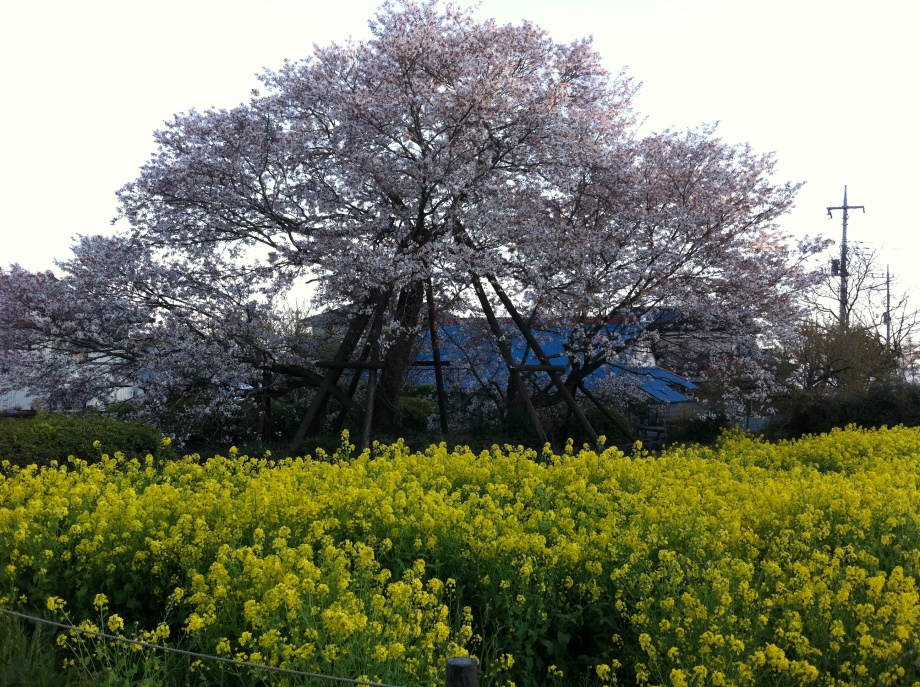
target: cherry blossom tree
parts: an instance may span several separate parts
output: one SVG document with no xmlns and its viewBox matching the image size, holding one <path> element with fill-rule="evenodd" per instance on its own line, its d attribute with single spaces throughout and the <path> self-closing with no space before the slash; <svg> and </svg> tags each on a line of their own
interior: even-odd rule
<svg viewBox="0 0 920 687">
<path fill-rule="evenodd" d="M 623 137 L 633 117 L 628 102 L 635 89 L 629 79 L 609 77 L 587 40 L 560 46 L 534 25 L 498 26 L 493 22 L 477 23 L 466 11 L 430 4 L 385 5 L 372 25 L 373 41 L 319 49 L 312 57 L 262 77 L 269 92 L 234 110 L 183 114 L 157 135 L 158 151 L 137 180 L 120 191 L 123 211 L 139 240 L 193 253 L 220 245 L 237 257 L 256 254 L 261 261 L 254 270 L 270 284 L 286 283 L 293 275 L 306 274 L 317 282 L 319 302 L 341 304 L 369 317 L 379 310 L 383 362 L 381 420 L 386 424 L 394 412 L 422 302 L 424 280 L 469 283 L 471 270 L 492 273 L 502 270 L 501 251 L 528 229 L 518 218 L 535 218 L 541 197 L 552 189 L 554 167 L 567 169 L 592 152 Z M 356 345 L 359 333 L 349 338 L 349 349 Z"/>
<path fill-rule="evenodd" d="M 155 135 L 156 151 L 135 180 L 119 190 L 121 214 L 132 227 L 120 244 L 147 256 L 118 281 L 141 299 L 126 304 L 124 331 L 112 329 L 112 347 L 139 328 L 149 336 L 180 340 L 219 347 L 235 386 L 256 371 L 320 377 L 319 390 L 297 438 L 315 429 L 348 364 L 381 370 L 374 421 L 385 427 L 398 423 L 399 399 L 425 315 L 446 311 L 511 318 L 525 337 L 534 321 L 558 322 L 570 330 L 567 370 L 550 372 L 549 396 L 571 402 L 586 376 L 610 359 L 660 338 L 716 331 L 720 336 L 700 339 L 714 351 L 751 352 L 759 339 L 778 336 L 795 314 L 794 294 L 811 278 L 799 260 L 817 245 L 792 246 L 776 229 L 776 219 L 791 207 L 798 186 L 773 180 L 773 157 L 722 142 L 712 127 L 640 136 L 631 102 L 637 87 L 627 75 L 607 73 L 588 39 L 560 45 L 532 23 L 515 26 L 476 21 L 469 11 L 432 1 L 384 4 L 371 24 L 371 40 L 317 48 L 312 56 L 262 75 L 263 88 L 238 108 L 179 114 Z M 326 365 L 265 334 L 272 307 L 296 281 L 313 283 L 316 308 L 344 313 L 347 323 L 338 349 Z M 643 322 L 642 336 L 619 337 L 605 323 L 626 316 Z M 74 264 L 67 267 L 73 279 L 91 279 Z M 516 373 L 511 374 L 519 394 L 529 395 Z M 156 306 L 152 322 L 143 320 L 144 307 Z"/>
</svg>

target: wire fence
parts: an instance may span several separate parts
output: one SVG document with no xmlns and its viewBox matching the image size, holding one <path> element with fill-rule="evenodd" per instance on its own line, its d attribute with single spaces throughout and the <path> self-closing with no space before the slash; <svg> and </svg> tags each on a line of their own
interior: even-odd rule
<svg viewBox="0 0 920 687">
<path fill-rule="evenodd" d="M 69 624 L 51 620 L 0 607 L 0 613 L 10 616 L 61 629 L 80 633 L 90 636 L 124 644 L 175 654 L 199 660 L 206 660 L 254 670 L 260 670 L 300 677 L 368 687 L 402 687 L 400 686 L 364 680 L 347 678 L 261 664 L 175 648 L 79 627 Z"/>
</svg>

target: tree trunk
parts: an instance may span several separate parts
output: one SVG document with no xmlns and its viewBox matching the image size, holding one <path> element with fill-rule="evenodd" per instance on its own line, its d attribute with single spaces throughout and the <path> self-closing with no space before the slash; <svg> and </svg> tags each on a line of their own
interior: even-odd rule
<svg viewBox="0 0 920 687">
<path fill-rule="evenodd" d="M 424 282 L 420 280 L 411 283 L 401 291 L 397 302 L 395 318 L 400 326 L 399 331 L 387 350 L 384 358 L 374 415 L 376 425 L 382 429 L 392 431 L 399 430 L 399 419 L 400 399 L 411 363 L 412 349 L 418 335 L 416 330 L 425 295 Z"/>
</svg>

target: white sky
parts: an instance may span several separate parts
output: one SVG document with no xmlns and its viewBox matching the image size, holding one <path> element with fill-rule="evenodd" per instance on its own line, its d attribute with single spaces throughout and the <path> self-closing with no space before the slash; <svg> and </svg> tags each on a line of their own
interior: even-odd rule
<svg viewBox="0 0 920 687">
<path fill-rule="evenodd" d="M 529 18 L 562 42 L 592 34 L 610 72 L 625 68 L 644 85 L 635 104 L 650 129 L 685 128 L 719 120 L 722 138 L 778 153 L 780 178 L 808 182 L 782 226 L 793 234 L 819 233 L 840 240 L 840 213 L 827 220 L 826 207 L 841 205 L 844 184 L 849 185 L 849 203 L 866 206 L 866 213 L 851 216 L 849 239 L 869 242 L 906 288 L 920 289 L 920 267 L 915 265 L 920 245 L 918 98 L 920 2 L 907 0 L 482 0 L 478 14 L 511 23 Z M 0 122 L 0 265 L 17 262 L 34 271 L 67 257 L 73 234 L 111 233 L 116 189 L 130 180 L 153 151 L 152 132 L 173 114 L 193 108 L 231 107 L 248 99 L 255 73 L 310 54 L 313 45 L 364 37 L 379 0 L 142 0 L 126 1 L 21 0 L 0 11 L 0 60 L 3 89 Z"/>
</svg>

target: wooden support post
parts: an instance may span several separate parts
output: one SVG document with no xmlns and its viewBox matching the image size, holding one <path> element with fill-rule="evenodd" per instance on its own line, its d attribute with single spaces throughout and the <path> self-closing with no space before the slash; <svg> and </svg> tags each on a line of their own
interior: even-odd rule
<svg viewBox="0 0 920 687">
<path fill-rule="evenodd" d="M 370 447 L 376 393 L 378 381 L 378 370 L 382 368 L 379 358 L 379 340 L 384 318 L 384 312 L 381 308 L 375 315 L 375 319 L 371 326 L 368 341 L 371 347 L 371 358 L 368 367 L 368 384 L 364 426 L 362 434 L 362 450 Z"/>
<path fill-rule="evenodd" d="M 454 657 L 447 660 L 445 678 L 445 687 L 478 687 L 478 663 L 476 659 L 471 657 Z"/>
<path fill-rule="evenodd" d="M 318 389 L 291 443 L 289 454 L 295 455 L 307 434 L 316 424 L 319 418 L 323 413 L 332 390 L 337 384 L 345 367 L 340 367 L 329 368 Z M 336 362 L 344 362 L 350 357 L 372 318 L 365 312 L 354 318 L 349 324 L 346 334 L 339 346 L 333 359 Z M 385 292 L 374 291 L 365 302 L 365 306 L 374 305 L 372 333 L 369 338 L 376 341 L 373 332 L 375 327 L 378 335 L 380 330 L 378 326 L 391 295 L 391 291 Z"/>
<path fill-rule="evenodd" d="M 324 409 L 331 389 L 337 384 L 343 368 L 330 368 L 325 376 L 300 424 L 289 449 L 291 456 L 295 455 L 306 436 Z M 369 318 L 365 315 L 361 315 L 351 322 L 348 330 L 335 355 L 335 360 L 344 361 L 353 351 L 365 329 Z"/>
<path fill-rule="evenodd" d="M 533 335 L 529 325 L 521 316 L 494 276 L 489 276 L 488 280 L 506 309 L 540 361 L 542 366 L 552 367 L 548 358 Z M 550 377 L 563 399 L 574 414 L 594 445 L 598 447 L 599 439 L 595 431 L 581 409 L 575 401 L 571 393 L 562 380 L 558 372 L 549 369 Z"/>
<path fill-rule="evenodd" d="M 373 419 L 373 414 L 377 383 L 378 375 L 378 370 L 381 366 L 377 362 L 378 357 L 377 352 L 377 346 L 374 344 L 371 361 L 372 365 L 368 366 L 368 382 L 366 406 L 361 448 L 363 450 L 371 446 L 371 434 Z"/>
<path fill-rule="evenodd" d="M 348 399 L 353 399 L 359 385 L 361 376 L 361 372 L 356 370 L 352 375 L 348 385 L 347 394 Z M 335 433 L 340 433 L 343 427 L 345 419 L 349 411 L 349 407 L 344 404 L 342 409 L 339 413 L 333 425 Z M 371 348 L 370 342 L 366 342 L 362 349 L 361 356 L 359 362 L 367 362 L 370 356 Z"/>
<path fill-rule="evenodd" d="M 435 310 L 432 283 L 430 277 L 426 281 L 426 295 L 428 311 L 429 328 L 432 348 L 432 352 L 439 409 L 439 417 L 442 434 L 448 433 L 447 401 L 443 378 Z"/>
<path fill-rule="evenodd" d="M 507 368 L 511 377 L 512 384 L 524 402 L 527 413 L 542 445 L 548 441 L 522 379 L 517 369 L 512 356 L 510 347 L 503 334 L 479 278 L 473 274 L 472 283 L 479 299 L 488 323 L 492 331 Z"/>
</svg>

